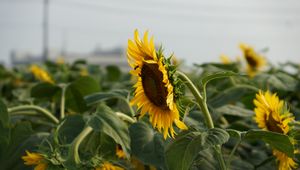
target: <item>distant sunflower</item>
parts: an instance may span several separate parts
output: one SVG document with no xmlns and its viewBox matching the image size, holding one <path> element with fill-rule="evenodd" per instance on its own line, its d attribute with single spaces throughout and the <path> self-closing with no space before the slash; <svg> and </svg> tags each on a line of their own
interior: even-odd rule
<svg viewBox="0 0 300 170">
<path fill-rule="evenodd" d="M 34 169 L 35 170 L 46 170 L 48 166 L 48 165 L 44 158 L 41 154 L 37 153 L 31 153 L 28 151 L 26 151 L 27 156 L 22 156 L 23 161 L 24 159 L 24 164 L 27 165 L 36 165 Z"/>
<path fill-rule="evenodd" d="M 116 166 L 108 162 L 104 162 L 103 164 L 98 167 L 95 168 L 95 170 L 123 170 L 125 169 L 118 166 Z"/>
<path fill-rule="evenodd" d="M 36 65 L 31 65 L 30 70 L 36 79 L 41 80 L 39 81 L 47 82 L 53 84 L 54 84 L 54 81 L 47 72 L 40 67 Z"/>
<path fill-rule="evenodd" d="M 294 121 L 294 117 L 293 116 L 285 106 L 283 100 L 279 100 L 278 96 L 275 95 L 277 94 L 272 94 L 268 91 L 267 90 L 264 94 L 261 90 L 256 96 L 256 99 L 254 99 L 254 104 L 256 107 L 254 111 L 255 111 L 255 120 L 258 125 L 258 127 L 265 130 L 284 134 L 288 134 L 291 129 L 288 124 Z M 296 167 L 297 165 L 295 161 L 287 155 L 286 154 L 275 149 L 273 151 L 273 155 L 277 158 L 279 170 L 290 170 Z"/>
<path fill-rule="evenodd" d="M 158 131 L 163 132 L 164 138 L 171 135 L 173 138 L 175 133 L 173 127 L 173 122 L 180 129 L 187 129 L 186 125 L 179 119 L 179 112 L 175 100 L 174 87 L 170 78 L 171 74 L 167 68 L 164 57 L 161 51 L 158 52 L 155 50 L 154 39 L 152 36 L 149 42 L 148 37 L 148 32 L 145 32 L 143 40 L 140 40 L 137 29 L 135 31 L 135 35 L 134 40 L 128 40 L 127 57 L 129 65 L 134 69 L 131 72 L 132 75 L 137 77 L 137 81 L 135 85 L 135 95 L 130 104 L 136 104 L 140 110 L 140 115 L 143 116 L 148 112 L 150 117 L 150 121 L 154 128 L 158 129 Z"/>
<path fill-rule="evenodd" d="M 220 57 L 221 63 L 224 64 L 228 64 L 232 63 L 231 59 L 227 56 L 223 54 L 221 54 Z"/>
<path fill-rule="evenodd" d="M 243 55 L 247 63 L 247 72 L 250 77 L 254 77 L 261 69 L 262 68 L 266 65 L 266 61 L 264 57 L 259 54 L 250 46 L 242 43 L 241 45 L 240 43 L 240 48 L 243 52 Z"/>
<path fill-rule="evenodd" d="M 126 158 L 126 154 L 125 153 L 122 149 L 121 145 L 117 144 L 116 149 L 116 153 L 117 157 L 121 159 L 125 159 Z"/>
</svg>

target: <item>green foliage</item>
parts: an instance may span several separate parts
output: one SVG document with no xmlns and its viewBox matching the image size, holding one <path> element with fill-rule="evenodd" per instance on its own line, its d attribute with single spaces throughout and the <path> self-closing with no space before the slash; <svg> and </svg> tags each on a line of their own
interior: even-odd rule
<svg viewBox="0 0 300 170">
<path fill-rule="evenodd" d="M 121 145 L 123 150 L 126 154 L 128 156 L 129 156 L 130 150 L 130 141 L 128 127 L 121 119 L 119 119 L 115 112 L 108 107 L 104 105 L 100 105 L 97 109 L 97 110 L 93 117 L 89 120 L 88 125 L 89 125 L 96 131 L 100 131 L 111 137 L 111 138 L 115 140 L 115 142 Z"/>
<path fill-rule="evenodd" d="M 129 93 L 127 90 L 112 90 L 114 91 L 104 92 L 94 93 L 85 97 L 85 100 L 88 106 L 101 102 L 105 100 L 116 98 L 123 99 L 121 100 L 126 100 Z"/>
<path fill-rule="evenodd" d="M 64 144 L 71 144 L 74 139 L 83 129 L 85 125 L 85 122 L 82 116 L 80 115 L 72 115 L 65 117 L 65 118 L 58 127 L 57 131 L 57 135 L 59 140 L 59 143 Z"/>
<path fill-rule="evenodd" d="M 269 144 L 272 148 L 276 149 L 284 153 L 290 157 L 294 157 L 294 148 L 292 143 L 291 142 L 290 138 L 286 135 L 274 132 L 261 130 L 251 130 L 243 134 L 243 138 L 250 140 L 262 140 Z"/>
<path fill-rule="evenodd" d="M 217 145 L 221 145 L 228 141 L 229 137 L 229 134 L 225 131 L 221 129 L 217 128 L 216 128 L 203 132 L 194 131 L 188 132 L 184 132 L 175 139 L 175 140 L 170 143 L 166 149 L 166 161 L 169 169 L 176 170 L 188 170 L 191 166 L 196 157 L 199 153 L 199 152 L 203 151 L 207 149 L 216 147 Z"/>
<path fill-rule="evenodd" d="M 156 132 L 152 129 L 147 124 L 142 122 L 138 122 L 131 125 L 129 129 L 131 142 L 131 146 L 132 154 L 138 158 L 146 164 L 154 165 L 161 168 L 165 169 L 165 165 L 164 146 L 164 141 L 162 135 Z"/>
<path fill-rule="evenodd" d="M 231 71 L 220 71 L 222 72 L 217 72 L 207 75 L 204 76 L 201 80 L 201 81 L 203 88 L 205 88 L 208 82 L 213 80 L 216 79 L 224 78 L 233 76 L 237 76 L 240 75 Z"/>
<path fill-rule="evenodd" d="M 31 93 L 31 97 L 36 98 L 45 98 L 50 99 L 57 93 L 60 91 L 60 88 L 52 84 L 48 83 L 40 83 L 38 84 L 33 87 L 32 86 Z"/>
<path fill-rule="evenodd" d="M 133 82 L 128 72 L 123 72 L 118 66 L 109 66 L 104 68 L 88 63 L 84 60 L 77 61 L 72 64 L 59 64 L 52 62 L 47 62 L 41 65 L 55 79 L 55 84 L 46 83 L 36 79 L 26 66 L 18 66 L 10 70 L 0 65 L 0 161 L 1 169 L 33 169 L 35 166 L 25 166 L 21 157 L 25 155 L 25 150 L 44 154 L 50 170 L 76 169 L 85 170 L 95 169 L 106 161 L 127 169 L 150 169 L 154 167 L 160 170 L 174 170 L 221 169 L 217 158 L 220 152 L 217 148 L 222 147 L 222 154 L 229 169 L 239 170 L 250 169 L 277 169 L 276 159 L 272 154 L 273 149 L 279 150 L 299 162 L 300 154 L 293 152 L 300 149 L 300 127 L 299 123 L 300 115 L 300 66 L 294 63 L 288 63 L 277 66 L 270 65 L 253 77 L 247 76 L 243 61 L 233 61 L 229 64 L 213 63 L 200 64 L 189 68 L 188 76 L 195 84 L 203 98 L 207 100 L 208 109 L 212 115 L 215 129 L 207 129 L 202 109 L 198 108 L 199 103 L 195 102 L 193 95 L 189 90 L 185 89 L 184 83 L 178 74 L 181 65 L 173 66 L 170 58 L 163 60 L 168 72 L 169 79 L 174 86 L 173 93 L 180 112 L 180 120 L 184 120 L 189 129 L 185 131 L 181 131 L 172 124 L 178 134 L 173 138 L 163 139 L 162 135 L 148 123 L 149 116 L 147 112 L 142 119 L 137 121 L 135 116 L 141 108 L 130 105 L 130 100 L 133 96 Z M 289 124 L 291 131 L 286 135 L 259 129 L 253 118 L 255 116 L 253 100 L 259 90 L 268 90 L 278 94 L 279 98 L 285 100 L 290 111 L 295 117 L 295 121 Z M 39 106 L 60 121 L 56 123 L 48 121 L 47 117 L 32 109 L 12 111 L 17 107 L 22 105 L 31 106 Z M 73 145 L 85 129 L 90 126 L 93 130 L 85 136 L 78 146 L 79 162 L 74 162 Z M 61 116 L 63 87 L 66 87 L 65 100 L 65 116 Z M 126 158 L 120 158 L 116 155 L 118 144 L 126 154 Z M 134 159 L 141 161 L 138 166 L 130 160 Z M 157 56 L 163 57 L 162 49 Z"/>
<path fill-rule="evenodd" d="M 107 75 L 107 80 L 110 81 L 119 81 L 122 75 L 121 70 L 120 71 L 119 67 L 112 65 L 110 65 L 106 67 Z"/>
<path fill-rule="evenodd" d="M 81 77 L 67 86 L 66 95 L 66 106 L 72 110 L 76 112 L 81 113 L 87 110 L 88 108 L 85 102 L 84 97 L 93 93 L 95 93 L 99 91 L 100 89 L 99 85 L 93 78 L 86 76 L 85 77 Z"/>
<path fill-rule="evenodd" d="M 4 104 L 1 98 L 0 99 L 0 123 L 5 127 L 7 127 L 9 123 L 9 117 L 6 105 Z"/>
</svg>

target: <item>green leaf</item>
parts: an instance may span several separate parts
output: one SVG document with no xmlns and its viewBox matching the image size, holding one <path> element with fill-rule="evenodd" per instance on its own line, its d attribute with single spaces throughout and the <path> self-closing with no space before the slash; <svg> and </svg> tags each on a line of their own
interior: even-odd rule
<svg viewBox="0 0 300 170">
<path fill-rule="evenodd" d="M 9 145 L 7 146 L 3 152 L 3 153 L 0 158 L 0 164 L 2 169 L 8 169 L 12 170 L 25 169 L 29 167 L 25 166 L 23 161 L 21 158 L 25 153 L 26 150 L 30 151 L 34 151 L 40 143 L 44 138 L 48 137 L 49 133 L 34 133 L 32 129 L 31 124 L 28 122 L 20 122 L 22 123 L 18 123 L 11 129 Z"/>
<path fill-rule="evenodd" d="M 146 164 L 151 164 L 162 168 L 165 166 L 164 147 L 164 142 L 163 138 L 161 134 L 157 133 L 145 123 L 139 122 L 131 125 L 129 129 L 131 142 L 131 146 L 132 154 L 134 155 L 140 160 Z"/>
<path fill-rule="evenodd" d="M 119 81 L 121 77 L 122 73 L 119 68 L 118 66 L 110 65 L 106 67 L 107 74 L 106 77 L 108 81 Z"/>
<path fill-rule="evenodd" d="M 6 105 L 4 103 L 0 97 L 0 123 L 2 123 L 4 127 L 7 127 L 9 124 L 9 116 Z"/>
<path fill-rule="evenodd" d="M 92 77 L 88 76 L 83 76 L 76 80 L 77 81 L 72 82 L 70 86 L 73 86 L 84 96 L 97 92 L 100 90 L 100 87 L 97 81 L 95 81 Z"/>
<path fill-rule="evenodd" d="M 85 125 L 85 121 L 84 121 L 82 116 L 80 115 L 72 115 L 65 117 L 65 118 L 59 126 L 57 131 L 58 133 L 58 138 L 61 144 L 70 144 L 78 135 L 83 129 Z"/>
<path fill-rule="evenodd" d="M 102 101 L 114 98 L 121 98 L 126 99 L 127 95 L 128 97 L 129 92 L 126 90 L 115 90 L 108 92 L 104 92 L 94 93 L 85 97 L 85 100 L 88 106 L 98 103 Z"/>
<path fill-rule="evenodd" d="M 241 139 L 242 132 L 239 131 L 234 129 L 226 129 L 226 130 L 230 136 L 230 137 L 237 138 Z"/>
<path fill-rule="evenodd" d="M 292 91 L 296 90 L 296 89 L 298 82 L 295 78 L 287 74 L 280 72 L 276 73 L 268 74 L 262 74 L 256 77 L 255 80 L 259 82 L 265 89 L 270 89 L 270 86 L 276 89 L 281 90 L 288 91 Z"/>
<path fill-rule="evenodd" d="M 85 77 L 80 77 L 80 78 L 73 82 L 67 87 L 66 94 L 66 106 L 71 109 L 77 112 L 81 113 L 87 110 L 87 106 L 85 102 L 84 97 L 93 93 L 95 93 L 99 91 L 100 89 L 100 87 L 98 83 L 92 78 L 88 76 L 83 76 Z"/>
<path fill-rule="evenodd" d="M 59 87 L 49 83 L 40 83 L 32 87 L 31 92 L 31 97 L 38 98 L 52 98 L 56 93 L 60 91 L 60 88 Z"/>
<path fill-rule="evenodd" d="M 229 134 L 224 130 L 217 128 L 213 128 L 215 129 L 209 129 L 208 131 L 204 132 L 193 132 L 185 133 L 181 136 L 179 136 L 173 141 L 169 145 L 166 150 L 166 161 L 169 168 L 169 169 L 174 170 L 188 170 L 191 166 L 194 160 L 199 153 L 200 152 L 206 149 L 213 147 L 217 145 L 221 145 L 228 141 L 229 138 Z"/>
<path fill-rule="evenodd" d="M 294 155 L 294 149 L 293 145 L 290 140 L 288 136 L 283 134 L 269 131 L 261 130 L 248 130 L 244 135 L 244 139 L 253 140 L 262 140 L 267 143 L 273 148 L 278 150 L 286 154 L 290 157 L 293 157 Z"/>
<path fill-rule="evenodd" d="M 95 131 L 99 131 L 104 133 L 106 134 L 115 140 L 115 142 L 121 145 L 123 150 L 127 155 L 128 156 L 130 152 L 130 141 L 128 128 L 126 123 L 119 119 L 115 112 L 108 107 L 103 104 L 97 108 L 97 111 L 94 116 L 90 119 L 88 123 Z"/>
<path fill-rule="evenodd" d="M 232 105 L 225 105 L 221 107 L 220 107 L 215 110 L 218 114 L 219 113 L 227 115 L 242 117 L 252 117 L 254 114 L 255 113 L 251 110 L 245 109 L 238 106 Z"/>
<path fill-rule="evenodd" d="M 229 104 L 232 102 L 235 102 L 240 100 L 243 98 L 255 93 L 254 91 L 249 91 L 249 89 L 242 88 L 238 87 L 231 87 L 229 88 L 219 92 L 216 96 L 210 99 L 207 100 L 209 100 L 209 104 L 214 107 L 219 107 L 224 105 Z"/>
<path fill-rule="evenodd" d="M 222 71 L 214 73 L 204 76 L 201 81 L 202 85 L 205 87 L 208 82 L 215 79 L 217 79 L 233 76 L 237 76 L 241 75 L 234 72 L 230 71 Z"/>
</svg>

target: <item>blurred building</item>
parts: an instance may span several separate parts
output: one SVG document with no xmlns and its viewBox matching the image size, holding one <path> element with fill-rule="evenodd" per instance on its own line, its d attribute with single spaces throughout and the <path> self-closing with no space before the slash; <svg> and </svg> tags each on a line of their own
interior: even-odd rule
<svg viewBox="0 0 300 170">
<path fill-rule="evenodd" d="M 63 52 L 61 52 L 53 50 L 49 51 L 49 60 L 54 61 L 55 61 L 59 58 L 63 58 L 63 60 L 67 63 L 72 63 L 77 60 L 85 60 L 90 64 L 94 64 L 98 65 L 102 67 L 105 67 L 109 65 L 114 65 L 119 66 L 121 70 L 128 71 L 129 67 L 127 62 L 125 53 L 123 49 L 119 47 L 111 49 L 107 49 L 97 48 L 95 50 L 89 53 Z M 25 65 L 35 63 L 40 63 L 43 61 L 41 55 L 35 55 L 30 53 L 24 52 L 14 51 L 12 52 L 11 53 L 11 60 L 12 66 L 21 65 Z"/>
</svg>

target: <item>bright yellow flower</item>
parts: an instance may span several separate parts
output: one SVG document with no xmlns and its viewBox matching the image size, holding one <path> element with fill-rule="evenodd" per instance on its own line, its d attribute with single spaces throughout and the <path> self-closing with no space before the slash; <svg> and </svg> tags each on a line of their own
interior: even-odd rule
<svg viewBox="0 0 300 170">
<path fill-rule="evenodd" d="M 36 65 L 31 65 L 30 70 L 35 77 L 37 79 L 41 81 L 46 82 L 53 84 L 54 84 L 54 81 L 53 80 L 47 72 L 40 67 Z"/>
<path fill-rule="evenodd" d="M 131 159 L 131 164 L 133 167 L 133 169 L 138 170 L 157 170 L 154 166 L 148 165 L 144 165 L 141 161 L 140 162 L 137 158 L 133 157 Z"/>
<path fill-rule="evenodd" d="M 261 69 L 262 68 L 266 65 L 266 61 L 264 57 L 259 54 L 250 46 L 242 43 L 241 45 L 240 43 L 240 48 L 243 52 L 243 55 L 247 63 L 247 72 L 250 77 L 254 77 Z"/>
<path fill-rule="evenodd" d="M 148 37 L 148 32 L 145 32 L 143 40 L 140 40 L 137 29 L 135 31 L 135 35 L 134 40 L 128 40 L 127 56 L 128 62 L 133 69 L 130 73 L 135 76 L 136 76 L 138 80 L 134 86 L 135 88 L 135 95 L 130 104 L 136 104 L 140 111 L 141 117 L 148 113 L 150 117 L 150 121 L 154 128 L 158 129 L 159 133 L 163 131 L 164 138 L 171 135 L 173 138 L 175 133 L 173 127 L 173 122 L 180 129 L 187 129 L 186 125 L 179 119 L 179 112 L 176 105 L 174 97 L 173 86 L 169 78 L 168 71 L 165 65 L 164 61 L 164 57 L 156 52 L 154 43 L 154 39 L 152 36 L 149 42 Z"/>
<path fill-rule="evenodd" d="M 80 75 L 83 76 L 88 76 L 89 74 L 88 70 L 85 68 L 81 68 L 80 71 Z"/>
<path fill-rule="evenodd" d="M 122 159 L 126 158 L 126 154 L 125 153 L 122 149 L 121 145 L 117 144 L 116 149 L 116 154 L 118 158 Z"/>
<path fill-rule="evenodd" d="M 221 63 L 222 62 L 224 64 L 230 64 L 232 62 L 229 57 L 223 54 L 220 56 Z"/>
<path fill-rule="evenodd" d="M 294 118 L 292 114 L 285 108 L 283 100 L 280 100 L 276 94 L 272 94 L 268 91 L 267 90 L 264 94 L 261 90 L 256 96 L 256 99 L 254 99 L 254 105 L 257 107 L 253 110 L 255 111 L 255 116 L 254 118 L 259 128 L 269 131 L 285 134 L 287 134 L 290 130 L 289 123 L 293 122 Z M 295 161 L 294 163 L 294 160 L 284 153 L 274 149 L 273 151 L 273 155 L 277 158 L 279 170 L 291 170 L 291 169 L 296 167 L 297 165 Z"/>
<path fill-rule="evenodd" d="M 58 57 L 56 60 L 56 63 L 60 65 L 64 64 L 65 62 L 64 58 L 61 56 L 62 57 Z"/>
<path fill-rule="evenodd" d="M 47 164 L 44 158 L 41 154 L 37 153 L 31 153 L 28 151 L 26 151 L 27 156 L 22 156 L 23 161 L 24 159 L 24 164 L 27 165 L 36 165 L 34 169 L 35 170 L 46 170 L 48 165 Z"/>
<path fill-rule="evenodd" d="M 102 165 L 94 169 L 97 170 L 123 170 L 125 169 L 118 166 L 116 166 L 108 162 L 104 162 Z"/>
</svg>

